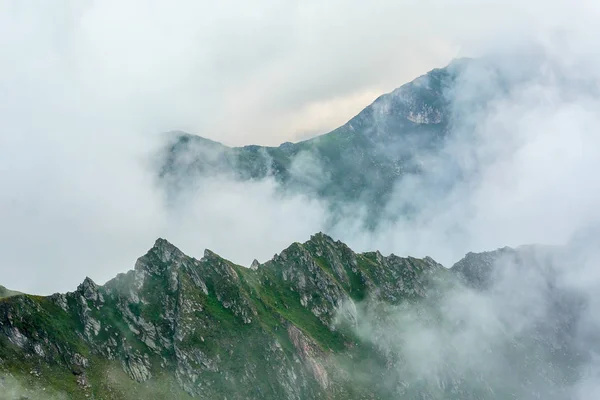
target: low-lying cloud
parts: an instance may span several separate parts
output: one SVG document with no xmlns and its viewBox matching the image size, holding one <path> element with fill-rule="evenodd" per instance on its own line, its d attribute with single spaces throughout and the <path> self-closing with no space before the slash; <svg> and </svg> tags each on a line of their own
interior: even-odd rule
<svg viewBox="0 0 600 400">
<path fill-rule="evenodd" d="M 492 278 L 484 290 L 460 283 L 430 288 L 429 299 L 396 306 L 367 301 L 350 308 L 357 310 L 352 320 L 354 331 L 364 342 L 372 344 L 388 362 L 378 370 L 362 370 L 360 365 L 351 365 L 350 370 L 368 382 L 377 380 L 386 395 L 413 398 L 448 398 L 449 394 L 467 399 L 496 398 L 543 399 L 589 399 L 598 391 L 598 358 L 597 349 L 599 323 L 595 298 L 600 282 L 596 263 L 592 269 L 572 271 L 573 262 L 589 262 L 596 249 L 594 241 L 584 244 L 593 248 L 583 257 L 568 247 L 549 247 L 537 246 L 506 251 L 495 259 Z M 572 278 L 583 272 L 587 275 L 587 284 Z"/>
</svg>

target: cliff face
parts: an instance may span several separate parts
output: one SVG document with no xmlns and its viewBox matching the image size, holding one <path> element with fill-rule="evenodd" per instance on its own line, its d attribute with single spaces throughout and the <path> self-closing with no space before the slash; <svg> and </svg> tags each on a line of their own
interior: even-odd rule
<svg viewBox="0 0 600 400">
<path fill-rule="evenodd" d="M 164 239 L 158 239 L 149 252 L 137 261 L 134 269 L 100 286 L 88 278 L 73 292 L 48 296 L 18 295 L 0 299 L 0 368 L 3 372 L 2 384 L 7 388 L 19 384 L 30 396 L 67 396 L 71 398 L 132 398 L 136 396 L 156 398 L 267 398 L 280 399 L 343 398 L 375 395 L 378 389 L 353 383 L 348 372 L 332 360 L 338 356 L 370 358 L 369 344 L 362 344 L 349 325 L 340 324 L 340 320 L 352 322 L 356 317 L 355 303 L 370 298 L 393 304 L 425 297 L 428 279 L 444 269 L 431 259 L 384 257 L 378 253 L 356 254 L 346 246 L 318 233 L 305 243 L 295 243 L 264 264 L 254 263 L 252 269 L 238 266 L 207 250 L 201 260 L 190 258 Z"/>
</svg>

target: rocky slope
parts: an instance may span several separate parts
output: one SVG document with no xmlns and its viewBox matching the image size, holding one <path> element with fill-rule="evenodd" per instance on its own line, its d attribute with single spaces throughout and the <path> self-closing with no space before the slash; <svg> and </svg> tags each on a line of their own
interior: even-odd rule
<svg viewBox="0 0 600 400">
<path fill-rule="evenodd" d="M 469 254 L 449 270 L 430 259 L 403 258 L 374 252 L 359 254 L 322 233 L 303 243 L 295 243 L 265 263 L 254 262 L 248 268 L 236 265 L 207 250 L 200 260 L 189 257 L 162 238 L 136 263 L 134 269 L 100 286 L 88 278 L 73 292 L 45 297 L 21 294 L 0 299 L 0 398 L 84 399 L 180 398 L 275 399 L 559 399 L 574 398 L 573 392 L 593 360 L 593 350 L 599 343 L 588 293 L 566 283 L 559 271 L 567 258 L 564 249 L 534 246 Z"/>
<path fill-rule="evenodd" d="M 369 297 L 393 304 L 425 297 L 427 281 L 444 269 L 431 259 L 402 258 L 374 253 L 356 254 L 343 244 L 319 233 L 303 244 L 295 243 L 263 265 L 255 261 L 250 268 L 238 266 L 207 250 L 200 261 L 189 257 L 165 240 L 159 239 L 146 255 L 138 260 L 134 269 L 100 286 L 88 278 L 73 292 L 48 296 L 19 295 L 0 299 L 0 368 L 3 372 L 2 383 L 6 388 L 20 386 L 32 399 L 40 395 L 73 398 L 126 399 L 136 396 L 144 398 L 207 398 L 252 399 L 371 398 L 379 390 L 369 385 L 358 385 L 350 379 L 351 369 L 337 365 L 337 356 L 379 362 L 367 342 L 363 344 L 341 319 L 352 322 L 356 318 L 354 304 Z"/>
</svg>

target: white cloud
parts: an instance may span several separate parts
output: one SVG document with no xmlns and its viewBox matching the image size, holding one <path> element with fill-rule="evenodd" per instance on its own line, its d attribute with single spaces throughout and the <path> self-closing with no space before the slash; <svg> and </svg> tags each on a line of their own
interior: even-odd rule
<svg viewBox="0 0 600 400">
<path fill-rule="evenodd" d="M 452 94 L 456 116 L 453 133 L 446 145 L 442 157 L 422 159 L 425 175 L 400 181 L 386 207 L 388 221 L 372 236 L 348 235 L 346 227 L 339 229 L 340 238 L 345 236 L 359 248 L 378 248 L 383 251 L 415 255 L 429 255 L 449 266 L 468 251 L 481 251 L 509 245 L 516 246 L 526 243 L 562 244 L 583 227 L 600 222 L 600 212 L 596 205 L 600 200 L 600 185 L 594 177 L 600 166 L 600 118 L 596 111 L 600 106 L 600 81 L 595 69 L 590 67 L 590 57 L 566 49 L 559 53 L 552 47 L 537 47 L 526 53 L 517 51 L 489 61 L 491 68 L 475 63 L 466 72 Z M 416 207 L 420 212 L 412 219 L 401 218 L 396 221 L 398 214 L 407 204 Z M 449 194 L 438 189 L 456 184 Z"/>
<path fill-rule="evenodd" d="M 258 182 L 236 186 L 210 186 L 220 194 L 201 194 L 177 219 L 165 209 L 161 192 L 156 189 L 146 158 L 157 145 L 156 132 L 185 129 L 228 144 L 277 144 L 308 131 L 331 129 L 342 123 L 374 93 L 393 88 L 459 54 L 468 55 L 510 47 L 525 34 L 544 39 L 547 28 L 572 28 L 581 34 L 562 47 L 551 41 L 553 51 L 577 51 L 575 69 L 580 73 L 592 77 L 599 70 L 593 58 L 596 2 L 580 2 L 575 8 L 560 0 L 549 3 L 447 1 L 427 1 L 243 2 L 94 2 L 28 3 L 8 0 L 0 1 L 0 257 L 1 284 L 21 290 L 43 292 L 72 289 L 87 274 L 100 282 L 131 266 L 157 236 L 165 236 L 197 257 L 206 246 L 238 261 L 278 251 L 284 242 L 304 239 L 321 226 L 322 205 L 299 198 L 280 199 L 270 183 Z M 506 182 L 501 162 L 487 169 L 488 186 L 471 192 L 471 203 L 484 208 L 465 228 L 468 238 L 488 226 L 487 222 L 499 223 L 477 241 L 463 241 L 477 247 L 512 240 L 553 239 L 585 217 L 596 197 L 592 195 L 577 197 L 585 178 L 571 179 L 571 175 L 595 166 L 595 153 L 584 128 L 594 123 L 593 103 L 557 109 L 551 104 L 530 116 L 519 109 L 500 112 L 517 112 L 519 131 L 531 126 L 556 128 L 550 141 L 535 137 L 506 161 L 515 173 L 527 166 L 518 182 Z M 472 211 L 459 206 L 456 213 L 432 213 L 448 223 L 428 225 L 418 238 L 400 225 L 392 236 L 350 237 L 351 230 L 340 236 L 363 247 L 445 255 L 437 246 L 449 235 L 436 233 L 435 228 L 451 229 L 458 214 Z M 575 130 L 568 138 L 579 138 L 581 153 L 572 146 L 559 163 L 548 166 L 563 181 L 563 186 L 554 185 L 551 179 L 537 181 L 548 151 L 563 150 L 567 133 L 560 126 Z M 555 229 L 530 228 L 549 212 L 564 215 Z M 523 222 L 517 236 L 509 228 L 510 219 Z M 493 195 L 507 189 L 514 194 L 501 202 Z M 557 195 L 559 201 L 540 208 L 539 201 Z M 519 212 L 506 213 L 508 203 Z M 575 215 L 565 211 L 573 208 L 582 211 Z M 568 125 L 573 116 L 578 118 L 575 126 Z M 235 199 L 235 193 L 243 193 L 243 201 Z M 583 54 L 592 59 L 582 64 Z M 499 212 L 498 221 L 488 219 Z"/>
</svg>

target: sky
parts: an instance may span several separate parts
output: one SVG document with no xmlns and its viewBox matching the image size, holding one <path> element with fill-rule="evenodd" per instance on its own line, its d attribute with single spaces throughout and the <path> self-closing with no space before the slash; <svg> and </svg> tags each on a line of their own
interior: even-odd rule
<svg viewBox="0 0 600 400">
<path fill-rule="evenodd" d="M 73 289 L 87 274 L 100 283 L 132 267 L 158 236 L 165 236 L 191 255 L 200 256 L 206 246 L 240 262 L 267 256 L 319 230 L 326 211 L 315 199 L 279 198 L 271 180 L 242 186 L 220 181 L 210 183 L 211 197 L 200 192 L 191 206 L 175 215 L 165 210 L 162 196 L 154 185 L 150 155 L 160 145 L 159 132 L 183 130 L 231 145 L 257 144 L 276 145 L 324 133 L 344 123 L 378 96 L 458 57 L 510 51 L 524 41 L 543 43 L 548 51 L 574 53 L 575 71 L 596 80 L 595 33 L 599 6 L 593 1 L 579 1 L 576 6 L 567 1 L 407 1 L 220 1 L 64 1 L 57 3 L 0 0 L 0 277 L 0 284 L 11 288 L 44 294 Z M 557 186 L 551 181 L 541 182 L 539 191 L 518 191 L 545 176 L 544 160 L 511 190 L 513 205 L 531 228 L 546 217 L 538 203 Z M 560 130 L 555 142 L 527 141 L 515 159 L 502 152 L 510 168 L 518 169 L 537 157 L 550 157 L 538 145 L 562 149 L 567 130 Z M 507 203 L 493 203 L 499 196 L 486 186 L 471 197 L 487 205 L 469 230 L 486 229 L 494 214 L 502 222 Z M 570 116 L 562 105 L 558 113 L 550 106 L 544 113 L 519 115 L 518 132 L 533 118 L 541 121 L 554 114 L 569 130 Z M 484 242 L 465 241 L 481 247 L 505 245 L 512 233 L 504 222 Z M 584 132 L 595 121 L 590 110 L 578 106 L 571 110 L 581 125 L 575 132 Z M 595 153 L 588 153 L 580 165 L 577 153 L 569 153 L 572 171 L 595 166 Z M 487 170 L 496 191 L 503 189 L 500 163 Z M 544 211 L 562 214 L 568 221 L 572 204 L 566 196 L 560 204 Z M 382 246 L 392 252 L 407 236 L 405 228 Z M 378 240 L 354 236 L 352 241 L 363 247 L 378 246 Z M 424 238 L 412 247 L 400 246 L 401 251 L 427 252 Z M 575 181 L 563 169 L 562 181 L 579 183 L 572 190 L 579 190 L 586 175 Z M 534 229 L 521 239 L 551 239 Z M 280 221 L 293 214 L 300 217 L 283 230 Z M 432 226 L 425 233 L 436 236 L 429 247 L 443 242 Z M 585 149 L 588 135 L 574 135 Z M 587 202 L 577 217 L 581 220 L 590 206 Z M 511 108 L 508 102 L 502 112 L 519 112 Z M 562 37 L 575 37 L 561 45 Z"/>
</svg>

